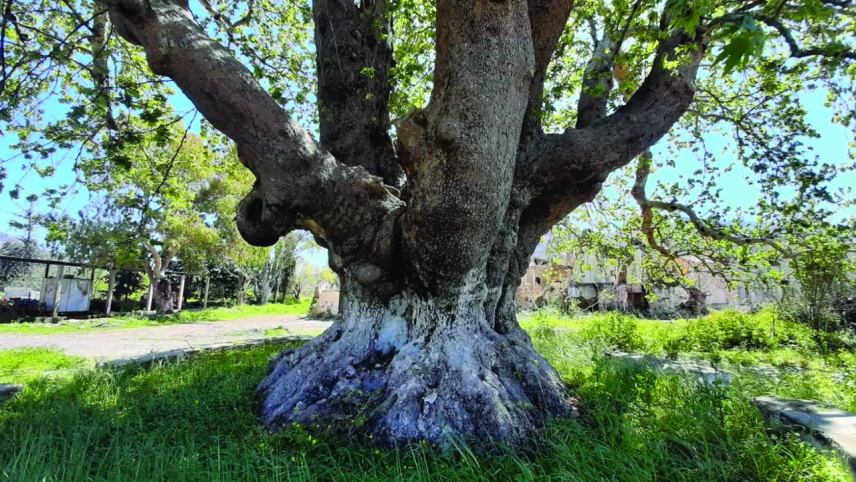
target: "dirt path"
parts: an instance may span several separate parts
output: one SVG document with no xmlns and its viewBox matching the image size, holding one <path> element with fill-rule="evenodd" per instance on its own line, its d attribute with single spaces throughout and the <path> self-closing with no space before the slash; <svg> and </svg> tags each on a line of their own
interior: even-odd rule
<svg viewBox="0 0 856 482">
<path fill-rule="evenodd" d="M 282 328 L 289 332 L 278 334 L 316 335 L 332 324 L 326 321 L 310 320 L 301 315 L 279 315 L 218 322 L 205 322 L 146 327 L 130 329 L 113 329 L 100 332 L 96 329 L 82 333 L 35 335 L 0 334 L 0 350 L 24 347 L 36 347 L 59 348 L 69 355 L 87 357 L 99 362 L 136 357 L 154 352 L 161 352 L 191 347 L 195 348 L 228 342 L 265 338 L 264 331 L 273 329 Z"/>
</svg>

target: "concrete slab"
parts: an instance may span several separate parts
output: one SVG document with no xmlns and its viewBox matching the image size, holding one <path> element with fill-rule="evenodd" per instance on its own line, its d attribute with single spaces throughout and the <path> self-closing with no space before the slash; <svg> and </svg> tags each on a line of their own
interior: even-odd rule
<svg viewBox="0 0 856 482">
<path fill-rule="evenodd" d="M 731 373 L 712 367 L 709 365 L 690 360 L 670 360 L 657 358 L 643 355 L 620 352 L 607 352 L 606 356 L 612 358 L 630 362 L 644 364 L 653 369 L 668 372 L 686 373 L 696 377 L 700 383 L 711 384 L 720 384 L 724 386 L 729 385 L 732 377 Z"/>
<path fill-rule="evenodd" d="M 0 404 L 12 398 L 16 395 L 23 390 L 24 386 L 19 384 L 0 384 Z"/>
<path fill-rule="evenodd" d="M 850 469 L 852 478 L 856 482 L 856 414 L 844 411 L 835 407 L 819 403 L 814 401 L 768 397 L 758 397 L 754 401 L 766 418 L 800 434 L 801 438 L 822 451 L 833 451 Z"/>
</svg>

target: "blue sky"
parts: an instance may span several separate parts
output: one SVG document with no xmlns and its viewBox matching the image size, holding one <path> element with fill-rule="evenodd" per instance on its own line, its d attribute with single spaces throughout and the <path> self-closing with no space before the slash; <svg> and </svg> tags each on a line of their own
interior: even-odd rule
<svg viewBox="0 0 856 482">
<path fill-rule="evenodd" d="M 8 222 L 14 218 L 13 213 L 25 210 L 28 204 L 23 198 L 30 194 L 39 194 L 47 188 L 54 188 L 74 182 L 73 163 L 73 152 L 59 152 L 50 160 L 56 167 L 56 175 L 43 179 L 35 172 L 27 171 L 28 160 L 16 159 L 6 164 L 8 176 L 4 183 L 6 187 L 0 197 L 0 233 L 11 233 Z M 848 147 L 851 136 L 846 127 L 830 122 L 832 111 L 824 106 L 825 91 L 818 90 L 803 95 L 801 99 L 808 111 L 809 121 L 821 135 L 821 139 L 812 139 L 809 143 L 824 162 L 837 163 L 848 162 Z M 725 173 L 719 183 L 724 189 L 723 200 L 732 207 L 748 207 L 755 204 L 760 193 L 759 189 L 746 182 L 745 177 L 751 173 L 738 164 L 730 173 Z M 676 168 L 662 168 L 654 174 L 649 185 L 649 193 L 655 181 L 674 182 L 681 177 L 688 178 L 700 166 L 692 152 L 682 152 L 676 160 Z M 62 204 L 60 211 L 74 216 L 90 202 L 91 196 L 84 186 L 68 195 Z M 716 133 L 705 136 L 705 141 L 711 151 L 717 152 L 717 164 L 723 167 L 733 161 L 733 156 L 718 154 L 722 149 L 730 146 L 730 140 Z M 327 261 L 326 250 L 319 249 L 307 252 L 302 255 L 308 262 L 325 265 Z M 856 173 L 850 172 L 842 175 L 834 182 L 833 187 L 856 186 Z M 0 142 L 0 158 L 7 158 L 17 154 L 9 148 L 15 142 L 6 135 Z M 184 112 L 193 108 L 190 103 L 181 93 L 173 97 L 173 105 L 177 112 Z M 18 183 L 22 186 L 21 195 L 17 202 L 8 198 L 8 191 Z M 657 160 L 665 160 L 664 140 L 653 150 Z M 54 116 L 63 116 L 65 108 L 56 103 L 48 108 Z M 36 209 L 42 213 L 49 208 L 41 202 Z M 198 118 L 192 129 L 198 131 Z M 853 209 L 840 215 L 853 215 Z"/>
</svg>

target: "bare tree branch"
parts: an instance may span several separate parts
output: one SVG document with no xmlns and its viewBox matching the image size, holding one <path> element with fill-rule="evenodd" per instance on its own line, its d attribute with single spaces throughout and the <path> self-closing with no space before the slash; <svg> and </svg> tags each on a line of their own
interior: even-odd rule
<svg viewBox="0 0 856 482">
<path fill-rule="evenodd" d="M 645 235 L 649 245 L 668 258 L 675 257 L 670 251 L 657 242 L 652 225 L 653 215 L 653 210 L 661 210 L 669 212 L 681 212 L 685 214 L 701 236 L 720 241 L 726 241 L 739 246 L 745 246 L 755 244 L 766 244 L 788 258 L 794 256 L 789 250 L 773 240 L 768 238 L 747 237 L 731 235 L 710 227 L 700 219 L 693 209 L 680 203 L 649 200 L 646 195 L 646 184 L 650 173 L 651 163 L 651 156 L 650 151 L 641 156 L 637 167 L 635 181 L 631 191 L 632 196 L 640 207 L 642 214 L 642 230 Z"/>
<path fill-rule="evenodd" d="M 524 135 L 540 131 L 540 112 L 542 105 L 544 84 L 549 63 L 555 51 L 574 6 L 574 0 L 528 0 L 528 8 L 535 58 L 535 67 L 529 90 L 529 103 L 524 128 Z"/>
<path fill-rule="evenodd" d="M 759 14 L 752 14 L 756 19 L 764 23 L 778 31 L 789 47 L 791 52 L 791 57 L 797 58 L 801 58 L 813 56 L 826 56 L 852 59 L 856 59 L 856 52 L 849 50 L 843 50 L 830 46 L 815 47 L 807 49 L 802 49 L 793 37 L 791 31 L 781 22 L 777 19 L 771 16 Z"/>
<path fill-rule="evenodd" d="M 777 31 L 789 47 L 792 58 L 803 58 L 817 56 L 852 59 L 856 59 L 856 52 L 849 49 L 844 49 L 841 45 L 832 44 L 812 47 L 805 49 L 801 47 L 794 37 L 791 29 L 787 26 L 779 19 L 773 16 L 757 12 L 747 11 L 738 13 L 724 15 L 715 19 L 709 24 L 708 28 L 712 28 L 723 24 L 736 23 L 742 22 L 744 18 L 749 17 L 767 25 Z M 846 5 L 839 5 L 843 7 L 853 7 L 853 3 Z M 834 3 L 827 1 L 822 3 L 827 3 L 838 6 L 838 2 Z"/>
</svg>

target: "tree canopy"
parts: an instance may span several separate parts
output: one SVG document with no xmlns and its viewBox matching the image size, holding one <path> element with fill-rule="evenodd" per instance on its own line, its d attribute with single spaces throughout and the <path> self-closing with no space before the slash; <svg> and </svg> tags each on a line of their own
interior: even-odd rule
<svg viewBox="0 0 856 482">
<path fill-rule="evenodd" d="M 788 225 L 825 220 L 836 206 L 852 202 L 847 193 L 828 188 L 837 173 L 853 169 L 853 159 L 827 159 L 812 151 L 806 141 L 820 136 L 819 126 L 809 124 L 802 94 L 818 90 L 824 92 L 835 123 L 853 125 L 854 28 L 851 3 L 836 1 L 717 2 L 708 1 L 589 2 L 575 5 L 560 35 L 545 75 L 543 102 L 536 112 L 546 132 L 558 132 L 618 108 L 640 86 L 656 55 L 656 45 L 675 30 L 704 37 L 705 62 L 701 62 L 692 105 L 672 130 L 654 165 L 670 166 L 681 152 L 691 152 L 700 160 L 697 170 L 683 182 L 660 187 L 665 198 L 694 207 L 707 223 L 732 225 L 739 219 L 764 219 L 764 224 L 754 223 L 752 237 L 769 238 L 781 235 Z M 72 157 L 79 184 L 103 183 L 126 168 L 140 170 L 140 143 L 169 151 L 182 133 L 176 128 L 192 114 L 175 110 L 176 90 L 171 81 L 150 72 L 141 49 L 121 40 L 108 18 L 109 2 L 69 1 L 56 4 L 17 0 L 4 3 L 0 108 L 0 130 L 18 138 L 0 163 L 23 155 L 35 172 L 46 177 L 55 173 L 59 158 Z M 205 31 L 232 51 L 274 98 L 311 131 L 324 123 L 316 104 L 317 79 L 313 51 L 312 5 L 289 2 L 201 2 L 190 9 Z M 390 36 L 394 65 L 382 73 L 370 65 L 358 70 L 366 104 L 373 103 L 372 85 L 389 86 L 388 114 L 393 122 L 427 103 L 433 81 L 435 4 L 429 1 L 396 1 L 366 9 L 366 16 L 381 17 L 389 24 L 379 37 Z M 730 192 L 717 185 L 718 175 L 741 164 L 750 170 L 749 182 L 760 187 L 762 195 L 755 206 L 736 208 L 720 201 Z M 706 140 L 716 132 L 730 140 L 727 153 L 708 150 Z M 69 192 L 72 182 L 40 193 L 57 200 Z M 15 178 L 3 182 L 10 197 L 17 197 L 21 187 Z"/>
</svg>

